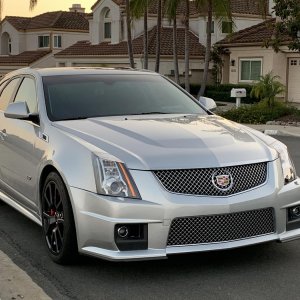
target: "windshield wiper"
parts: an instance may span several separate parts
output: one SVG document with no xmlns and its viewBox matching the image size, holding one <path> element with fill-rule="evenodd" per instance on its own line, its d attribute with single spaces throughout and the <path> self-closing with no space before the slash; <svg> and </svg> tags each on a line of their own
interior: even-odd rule
<svg viewBox="0 0 300 300">
<path fill-rule="evenodd" d="M 144 115 L 159 114 L 169 114 L 171 113 L 164 112 L 160 112 L 152 111 L 154 112 L 149 112 L 139 113 L 136 115 Z"/>
<path fill-rule="evenodd" d="M 87 119 L 90 117 L 83 116 L 80 116 L 76 117 L 63 119 L 60 121 L 65 121 L 78 120 L 82 120 Z"/>
</svg>

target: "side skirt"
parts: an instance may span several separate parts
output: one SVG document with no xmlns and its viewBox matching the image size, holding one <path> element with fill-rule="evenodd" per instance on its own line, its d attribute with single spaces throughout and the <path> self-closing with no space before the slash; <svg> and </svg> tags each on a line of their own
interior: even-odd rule
<svg viewBox="0 0 300 300">
<path fill-rule="evenodd" d="M 34 213 L 26 209 L 17 202 L 5 194 L 1 191 L 0 192 L 0 199 L 24 215 L 40 226 L 42 226 L 42 223 L 40 217 Z"/>
</svg>

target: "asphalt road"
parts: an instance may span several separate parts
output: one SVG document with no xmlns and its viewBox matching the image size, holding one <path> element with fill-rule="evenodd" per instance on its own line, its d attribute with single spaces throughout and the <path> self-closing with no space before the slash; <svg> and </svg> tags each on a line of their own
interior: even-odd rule
<svg viewBox="0 0 300 300">
<path fill-rule="evenodd" d="M 0 249 L 6 253 L 13 261 L 23 269 L 54 299 L 194 299 L 300 299 L 299 285 L 300 281 L 300 240 L 284 244 L 272 243 L 232 250 L 188 255 L 172 256 L 167 260 L 142 262 L 120 263 L 108 262 L 87 257 L 80 257 L 78 264 L 71 266 L 60 266 L 52 263 L 48 257 L 41 238 L 41 229 L 36 225 L 8 206 L 0 203 Z M 289 137 L 278 138 L 288 145 L 296 167 L 300 174 L 300 139 Z"/>
</svg>

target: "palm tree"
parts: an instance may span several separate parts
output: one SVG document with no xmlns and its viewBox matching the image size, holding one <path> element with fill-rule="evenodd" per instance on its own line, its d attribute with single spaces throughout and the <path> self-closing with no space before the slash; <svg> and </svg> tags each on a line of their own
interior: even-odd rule
<svg viewBox="0 0 300 300">
<path fill-rule="evenodd" d="M 133 49 L 132 42 L 131 25 L 131 21 L 130 4 L 130 0 L 126 0 L 126 16 L 127 34 L 127 41 L 128 51 L 130 66 L 132 68 L 134 68 L 134 64 Z"/>
<path fill-rule="evenodd" d="M 211 40 L 212 28 L 212 23 L 213 15 L 217 19 L 221 21 L 225 19 L 233 24 L 233 21 L 231 11 L 231 0 L 196 0 L 196 3 L 200 11 L 202 9 L 207 9 L 207 31 L 206 48 L 204 68 L 203 79 L 200 90 L 198 94 L 198 98 L 203 95 L 205 91 L 208 78 L 209 66 L 211 54 L 211 50 L 212 44 Z M 223 22 L 218 22 L 221 24 Z"/>
<path fill-rule="evenodd" d="M 173 54 L 175 82 L 179 84 L 180 84 L 179 74 L 178 57 L 178 51 L 177 32 L 177 10 L 179 3 L 180 5 L 181 0 L 166 0 L 165 4 L 166 12 L 170 22 L 173 21 Z"/>
<path fill-rule="evenodd" d="M 187 92 L 190 92 L 189 73 L 189 50 L 190 46 L 189 35 L 189 27 L 190 9 L 190 0 L 185 0 L 186 7 L 185 22 L 185 88 Z"/>
<path fill-rule="evenodd" d="M 157 27 L 156 46 L 156 57 L 155 68 L 155 72 L 159 73 L 160 63 L 161 42 L 161 36 L 162 18 L 162 0 L 158 0 L 157 11 Z"/>
<path fill-rule="evenodd" d="M 261 76 L 259 80 L 255 83 L 251 91 L 251 97 L 255 97 L 267 102 L 267 104 L 269 108 L 273 108 L 274 106 L 276 96 L 283 93 L 285 90 L 285 86 L 279 81 L 280 77 L 276 75 L 273 75 L 271 71 L 264 76 Z"/>
<path fill-rule="evenodd" d="M 33 10 L 34 8 L 37 4 L 38 0 L 30 0 L 30 10 Z"/>
<path fill-rule="evenodd" d="M 133 16 L 133 17 L 138 19 L 142 17 L 143 15 L 144 21 L 144 46 L 143 44 L 144 60 L 143 67 L 144 69 L 148 69 L 148 11 L 149 5 L 154 1 L 152 0 L 131 0 L 130 4 L 131 12 Z"/>
</svg>

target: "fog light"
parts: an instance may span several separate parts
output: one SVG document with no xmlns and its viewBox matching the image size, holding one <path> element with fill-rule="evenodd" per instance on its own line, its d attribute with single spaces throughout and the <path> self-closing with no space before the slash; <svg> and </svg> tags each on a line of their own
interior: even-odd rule
<svg viewBox="0 0 300 300">
<path fill-rule="evenodd" d="M 300 206 L 297 206 L 291 209 L 292 214 L 295 218 L 299 218 L 300 216 Z"/>
<path fill-rule="evenodd" d="M 296 206 L 288 208 L 288 220 L 291 221 L 298 219 L 300 219 L 300 206 Z"/>
<path fill-rule="evenodd" d="M 300 205 L 292 207 L 291 207 L 287 209 L 287 230 L 292 230 L 300 228 Z"/>
<path fill-rule="evenodd" d="M 119 237 L 124 238 L 126 238 L 128 235 L 129 231 L 127 227 L 125 226 L 121 226 L 123 227 L 118 228 L 117 232 Z"/>
<path fill-rule="evenodd" d="M 140 250 L 144 250 L 148 249 L 148 224 L 117 224 L 115 227 L 115 242 L 119 250 L 124 251 Z"/>
</svg>

